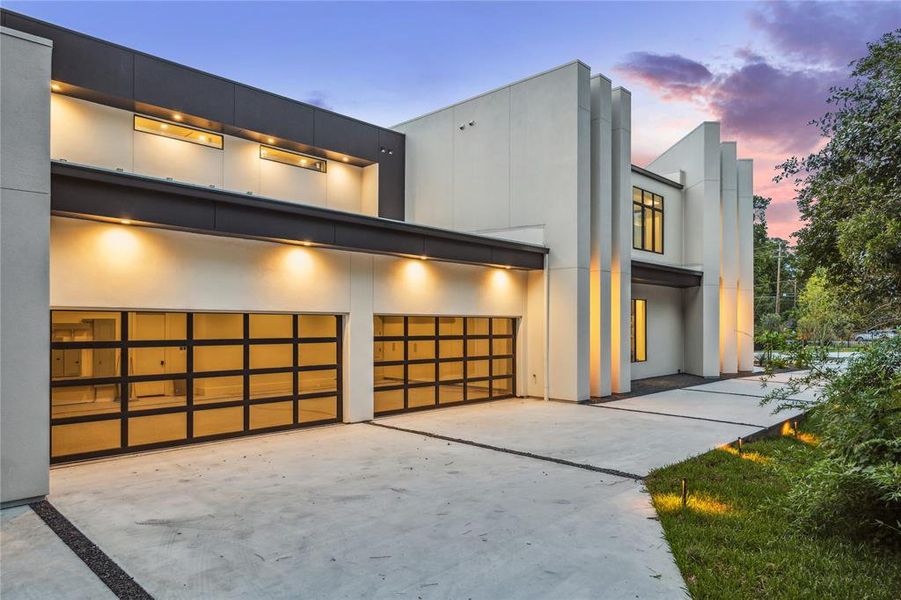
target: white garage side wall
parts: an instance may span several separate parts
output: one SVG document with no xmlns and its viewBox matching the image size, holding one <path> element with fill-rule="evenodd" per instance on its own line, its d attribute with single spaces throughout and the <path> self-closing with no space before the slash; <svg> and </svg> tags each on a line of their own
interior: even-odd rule
<svg viewBox="0 0 901 600">
<path fill-rule="evenodd" d="M 684 325 L 682 290 L 678 288 L 635 284 L 632 288 L 632 298 L 647 299 L 647 336 L 646 340 L 647 360 L 643 362 L 633 362 L 631 366 L 631 376 L 633 380 L 677 373 L 683 370 Z"/>
<path fill-rule="evenodd" d="M 583 400 L 589 397 L 589 310 L 590 100 L 589 67 L 579 62 L 574 62 L 395 126 L 406 135 L 406 216 L 412 222 L 465 231 L 489 232 L 500 237 L 503 230 L 542 229 L 545 242 L 550 248 L 550 396 L 556 399 Z M 537 376 L 529 380 L 529 395 L 544 395 Z M 543 310 L 542 298 L 528 304 Z M 544 294 L 541 286 L 530 286 L 536 293 Z M 544 348 L 544 342 L 530 347 L 533 355 L 536 348 Z"/>
<path fill-rule="evenodd" d="M 666 185 L 639 173 L 631 172 L 631 185 L 664 197 L 664 240 L 663 254 L 631 248 L 631 259 L 650 263 L 681 267 L 684 266 L 683 250 L 684 210 L 683 191 L 671 186 Z"/>
<path fill-rule="evenodd" d="M 0 32 L 0 192 L 0 502 L 6 506 L 49 493 L 49 390 L 48 247 L 50 200 L 49 140 L 51 44 L 48 40 L 4 28 Z"/>
<path fill-rule="evenodd" d="M 720 341 L 719 326 L 721 237 L 720 126 L 718 122 L 704 122 L 649 164 L 649 170 L 660 173 L 684 172 L 683 259 L 685 267 L 700 269 L 703 273 L 702 286 L 685 290 L 686 305 L 685 371 L 710 378 L 720 374 Z"/>
<path fill-rule="evenodd" d="M 54 159 L 63 159 L 69 162 L 201 185 L 295 202 L 357 213 L 377 214 L 378 168 L 372 166 L 363 168 L 337 161 L 327 161 L 327 172 L 323 173 L 266 160 L 260 158 L 260 143 L 224 134 L 223 150 L 133 130 L 133 113 L 56 93 L 51 95 L 50 157 Z"/>
<path fill-rule="evenodd" d="M 527 272 L 354 253 L 56 217 L 51 218 L 50 257 L 50 304 L 56 308 L 133 308 L 184 310 L 339 313 L 347 315 L 345 354 L 345 421 L 357 421 L 372 418 L 372 314 L 503 316 L 524 318 Z M 517 372 L 524 372 L 520 356 Z M 42 357 L 46 358 L 46 345 L 42 343 Z M 520 335 L 528 335 L 521 324 Z"/>
</svg>

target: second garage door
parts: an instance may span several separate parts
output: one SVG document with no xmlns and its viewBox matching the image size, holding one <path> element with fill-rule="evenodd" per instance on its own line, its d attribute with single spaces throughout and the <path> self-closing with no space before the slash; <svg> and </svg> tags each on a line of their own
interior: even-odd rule
<svg viewBox="0 0 901 600">
<path fill-rule="evenodd" d="M 413 316 L 377 315 L 374 322 L 375 414 L 380 415 L 475 401 L 506 398 L 515 395 L 515 318 L 501 317 Z"/>
</svg>

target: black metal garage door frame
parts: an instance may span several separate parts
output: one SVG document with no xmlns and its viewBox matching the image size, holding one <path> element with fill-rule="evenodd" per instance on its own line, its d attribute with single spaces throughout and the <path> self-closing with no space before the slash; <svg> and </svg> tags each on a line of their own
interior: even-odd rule
<svg viewBox="0 0 901 600">
<path fill-rule="evenodd" d="M 434 319 L 434 335 L 409 335 L 409 318 L 424 318 L 414 315 L 403 316 L 404 335 L 400 336 L 374 336 L 374 342 L 404 342 L 404 360 L 375 361 L 373 366 L 404 366 L 403 382 L 395 385 L 379 386 L 374 388 L 374 393 L 381 391 L 404 390 L 404 408 L 373 413 L 378 417 L 409 412 L 499 400 L 516 396 L 516 353 L 517 319 L 509 317 L 489 317 L 483 316 L 469 317 L 453 315 L 448 317 L 462 319 L 463 334 L 441 335 L 439 319 L 443 316 L 425 317 Z M 408 359 L 407 342 L 420 341 L 435 341 L 435 357 L 423 359 Z M 435 387 L 435 404 L 409 407 L 409 390 L 413 388 Z M 434 381 L 410 383 L 408 372 L 410 365 L 434 363 L 435 369 Z M 439 363 L 463 362 L 463 379 L 439 380 Z M 442 403 L 439 402 L 440 388 L 442 384 L 463 386 L 463 397 L 462 401 Z M 462 341 L 462 357 L 440 357 L 440 341 L 458 340 Z M 468 378 L 468 363 L 472 360 L 488 360 L 489 376 Z M 469 318 L 488 318 L 489 326 L 489 334 L 469 334 L 468 329 Z M 469 356 L 468 340 L 488 339 L 489 355 Z M 468 399 L 468 384 L 483 382 L 488 383 L 488 398 Z M 499 355 L 493 353 L 494 339 L 512 339 L 512 353 Z M 493 370 L 496 359 L 511 359 L 512 368 L 510 375 L 495 375 Z M 511 380 L 510 393 L 494 396 L 492 382 L 505 379 Z M 494 334 L 495 320 L 509 320 L 511 324 L 511 334 Z"/>
<path fill-rule="evenodd" d="M 114 377 L 82 378 L 50 381 L 51 388 L 97 385 L 119 385 L 120 412 L 53 418 L 51 405 L 51 464 L 61 463 L 178 446 L 341 422 L 343 401 L 343 319 L 341 314 L 328 314 L 335 317 L 336 329 L 334 337 L 303 337 L 299 335 L 299 319 L 303 313 L 281 313 L 292 317 L 292 338 L 250 338 L 250 314 L 276 314 L 232 312 L 226 314 L 241 314 L 243 319 L 243 334 L 242 338 L 193 339 L 193 319 L 195 314 L 208 314 L 212 311 L 148 310 L 141 309 L 117 310 L 68 308 L 51 310 L 51 329 L 53 312 L 94 312 L 117 313 L 120 318 L 119 341 L 50 342 L 50 350 L 81 349 L 118 349 L 120 353 L 119 374 Z M 53 426 L 113 420 L 120 420 L 120 446 L 116 448 L 52 457 Z M 130 312 L 180 313 L 186 315 L 186 339 L 172 340 L 129 340 L 128 329 Z M 128 370 L 128 349 L 144 347 L 186 347 L 186 371 L 182 373 L 169 373 L 154 375 L 129 375 Z M 129 418 L 186 413 L 186 435 L 184 439 L 132 446 L 128 442 Z M 129 411 L 129 384 L 143 382 L 185 380 L 186 405 Z M 193 367 L 195 346 L 243 345 L 243 369 L 195 373 Z M 193 379 L 241 375 L 243 379 L 243 399 L 193 405 Z M 243 431 L 195 437 L 193 430 L 193 413 L 229 407 L 243 407 Z M 250 369 L 250 348 L 252 344 L 292 344 L 293 366 Z M 292 395 L 250 399 L 250 375 L 264 375 L 273 373 L 293 373 L 293 391 Z M 250 406 L 293 401 L 293 420 L 292 424 L 250 429 Z M 336 418 L 299 423 L 299 402 L 304 399 L 336 397 Z M 333 369 L 336 373 L 336 390 L 299 394 L 297 373 Z M 336 343 L 336 364 L 300 366 L 298 344 Z"/>
</svg>

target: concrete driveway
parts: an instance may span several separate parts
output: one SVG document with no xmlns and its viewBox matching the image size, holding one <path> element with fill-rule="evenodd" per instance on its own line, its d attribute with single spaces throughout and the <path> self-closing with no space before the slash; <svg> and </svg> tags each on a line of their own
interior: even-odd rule
<svg viewBox="0 0 901 600">
<path fill-rule="evenodd" d="M 760 400 L 775 386 L 782 387 L 785 383 L 772 381 L 764 384 L 756 377 L 716 381 L 708 384 L 591 405 L 519 399 L 407 414 L 376 420 L 378 424 L 479 444 L 552 458 L 642 477 L 654 469 L 683 460 L 791 418 L 798 413 L 773 413 L 773 406 L 760 406 Z M 816 391 L 808 389 L 797 397 L 811 400 Z"/>
<path fill-rule="evenodd" d="M 653 468 L 691 456 L 782 420 L 757 406 L 758 382 L 722 382 L 592 406 L 530 400 L 510 400 L 384 418 L 373 424 L 341 425 L 216 443 L 53 469 L 50 502 L 154 598 L 670 598 L 683 596 L 683 584 L 639 477 Z M 106 589 L 34 514 L 22 508 L 3 510 L 2 598 L 104 597 Z"/>
</svg>

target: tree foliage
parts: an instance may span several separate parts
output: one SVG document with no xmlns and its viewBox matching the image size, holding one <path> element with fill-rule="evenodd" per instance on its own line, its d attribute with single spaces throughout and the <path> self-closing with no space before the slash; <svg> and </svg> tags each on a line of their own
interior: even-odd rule
<svg viewBox="0 0 901 600">
<path fill-rule="evenodd" d="M 794 157 L 779 165 L 781 172 L 776 181 L 788 178 L 794 179 L 803 228 L 796 234 L 800 266 L 805 277 L 820 269 L 825 280 L 845 300 L 847 309 L 855 312 L 860 325 L 895 326 L 901 314 L 901 33 L 899 29 L 868 45 L 869 55 L 852 63 L 852 83 L 847 87 L 833 88 L 828 101 L 835 109 L 813 122 L 826 141 L 820 150 L 803 158 Z"/>
<path fill-rule="evenodd" d="M 809 370 L 789 379 L 787 383 L 772 390 L 762 402 L 776 402 L 779 408 L 806 411 L 819 422 L 825 456 L 798 479 L 789 494 L 790 509 L 800 524 L 824 531 L 855 533 L 859 535 L 875 534 L 901 544 L 901 336 L 890 339 L 882 339 L 867 345 L 842 368 L 828 357 L 824 347 L 807 346 L 794 348 L 817 355 L 808 361 Z M 813 401 L 803 399 L 799 392 L 812 387 L 821 389 Z"/>
<path fill-rule="evenodd" d="M 799 295 L 797 314 L 797 333 L 802 340 L 828 344 L 837 339 L 847 339 L 851 336 L 853 324 L 841 298 L 837 296 L 821 269 L 813 273 L 808 279 Z"/>
<path fill-rule="evenodd" d="M 788 316 L 788 309 L 794 305 L 794 298 L 787 297 L 783 293 L 794 292 L 794 281 L 798 276 L 795 255 L 787 240 L 768 236 L 767 212 L 772 198 L 756 195 L 753 199 L 753 234 L 754 256 L 755 308 L 755 327 L 759 329 L 763 324 L 763 319 L 768 315 L 775 313 L 775 307 L 777 272 L 779 268 L 779 248 L 782 248 L 781 270 L 783 287 L 780 291 L 783 295 L 780 311 L 783 317 Z"/>
</svg>

